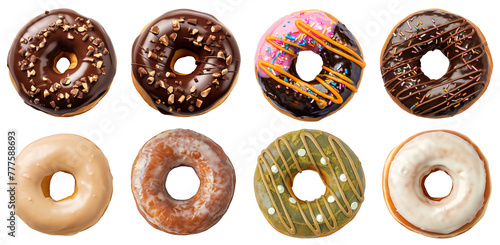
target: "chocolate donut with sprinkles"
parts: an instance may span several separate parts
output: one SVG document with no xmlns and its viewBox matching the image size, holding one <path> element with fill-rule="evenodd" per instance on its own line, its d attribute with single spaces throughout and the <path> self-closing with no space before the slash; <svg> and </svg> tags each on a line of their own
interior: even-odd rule
<svg viewBox="0 0 500 245">
<path fill-rule="evenodd" d="M 464 17 L 439 9 L 431 9 L 417 12 L 407 17 L 398 23 L 387 40 L 381 55 L 381 71 L 385 87 L 393 100 L 403 109 L 408 112 L 421 117 L 434 118 L 451 117 L 464 111 L 477 101 L 485 91 L 489 83 L 493 67 L 491 55 L 485 38 L 478 27 Z M 440 79 L 431 79 L 421 70 L 421 59 L 428 51 L 439 50 L 449 59 L 449 66 L 447 71 Z"/>
<path fill-rule="evenodd" d="M 10 49 L 7 62 L 11 79 L 15 88 L 25 103 L 34 108 L 54 116 L 66 117 L 81 114 L 93 108 L 108 91 L 116 72 L 116 58 L 113 46 L 109 37 L 101 25 L 96 21 L 69 9 L 58 9 L 47 11 L 31 20 L 19 31 Z M 61 71 L 56 67 L 61 58 L 67 58 L 70 63 L 66 71 Z"/>
<path fill-rule="evenodd" d="M 146 102 L 153 108 L 164 114 L 178 116 L 193 116 L 203 114 L 217 107 L 224 102 L 236 84 L 240 63 L 240 53 L 236 40 L 228 29 L 213 16 L 209 14 L 188 9 L 179 9 L 165 13 L 149 23 L 135 40 L 132 51 L 132 77 L 136 88 Z M 194 57 L 196 68 L 188 75 L 175 70 L 174 66 L 178 59 L 189 56 Z"/>
<path fill-rule="evenodd" d="M 258 45 L 255 57 L 255 66 L 257 79 L 267 100 L 279 111 L 293 118 L 308 121 L 318 121 L 339 110 L 349 101 L 358 89 L 365 64 L 360 46 L 355 38 L 348 29 L 333 16 L 320 10 L 309 10 L 296 12 L 281 18 L 268 29 L 262 37 Z M 296 62 L 300 52 L 306 50 L 311 51 L 320 56 L 323 62 L 321 72 L 311 81 L 304 81 L 298 74 L 296 70 Z"/>
</svg>

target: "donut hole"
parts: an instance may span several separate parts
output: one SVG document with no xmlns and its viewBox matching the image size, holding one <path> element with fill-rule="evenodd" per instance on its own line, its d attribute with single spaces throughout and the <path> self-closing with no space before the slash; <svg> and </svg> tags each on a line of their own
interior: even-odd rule
<svg viewBox="0 0 500 245">
<path fill-rule="evenodd" d="M 321 72 L 323 64 L 322 58 L 317 54 L 311 51 L 301 51 L 296 59 L 295 69 L 299 77 L 304 81 L 313 81 L 317 75 Z"/>
<path fill-rule="evenodd" d="M 60 201 L 67 198 L 71 196 L 75 193 L 75 189 L 76 181 L 73 175 L 68 173 L 59 171 L 54 174 L 50 177 L 50 186 L 49 193 L 45 194 L 47 195 L 55 201 Z"/>
<path fill-rule="evenodd" d="M 171 70 L 177 75 L 184 76 L 193 73 L 197 66 L 196 61 L 198 60 L 198 56 L 194 53 L 188 50 L 182 49 L 178 50 L 176 50 L 173 56 L 171 63 L 170 62 Z"/>
<path fill-rule="evenodd" d="M 449 66 L 449 60 L 441 51 L 437 50 L 433 50 L 428 52 L 420 59 L 421 64 L 421 68 L 425 75 L 431 79 L 434 80 L 441 78 L 443 75 L 447 73 Z"/>
<path fill-rule="evenodd" d="M 316 171 L 310 170 L 304 170 L 296 175 L 293 180 L 292 189 L 296 197 L 301 200 L 306 201 L 313 201 L 319 198 L 326 193 L 326 188 L 320 176 Z"/>
<path fill-rule="evenodd" d="M 453 186 L 452 180 L 450 176 L 446 172 L 441 170 L 438 170 L 431 173 L 425 177 L 424 182 L 424 190 L 426 195 L 430 198 L 434 200 L 439 200 L 444 198 L 450 194 Z"/>
<path fill-rule="evenodd" d="M 173 198 L 177 200 L 187 200 L 193 197 L 197 192 L 200 186 L 200 180 L 198 176 L 192 167 L 183 166 L 179 166 L 171 170 L 168 174 L 166 179 L 165 186 L 169 195 Z"/>
<path fill-rule="evenodd" d="M 78 62 L 78 60 L 76 54 L 67 52 L 61 52 L 60 54 L 55 57 L 54 62 L 53 70 L 58 74 L 62 74 L 68 70 L 73 69 L 77 66 Z"/>
</svg>

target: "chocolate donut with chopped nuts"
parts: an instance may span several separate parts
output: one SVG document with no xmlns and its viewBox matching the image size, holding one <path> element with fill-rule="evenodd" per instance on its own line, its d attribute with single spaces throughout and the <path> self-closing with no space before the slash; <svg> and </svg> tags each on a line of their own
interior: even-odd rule
<svg viewBox="0 0 500 245">
<path fill-rule="evenodd" d="M 179 9 L 165 13 L 148 24 L 136 39 L 132 49 L 132 77 L 136 88 L 146 102 L 152 107 L 164 114 L 179 116 L 190 116 L 203 114 L 217 107 L 228 97 L 237 80 L 240 63 L 240 55 L 237 43 L 231 32 L 212 15 L 205 13 L 187 9 Z M 174 70 L 174 65 L 177 59 L 191 55 L 196 61 L 196 69 L 189 74 L 184 74 Z"/>
<path fill-rule="evenodd" d="M 101 25 L 96 21 L 81 15 L 70 9 L 57 9 L 55 10 L 47 11 L 28 22 L 18 33 L 11 47 L 8 58 L 8 65 L 11 79 L 18 93 L 29 106 L 51 115 L 64 117 L 77 115 L 92 109 L 106 93 L 112 82 L 116 71 L 116 58 L 111 40 Z M 61 58 L 67 58 L 70 63 L 66 71 L 59 71 L 56 65 Z"/>
</svg>

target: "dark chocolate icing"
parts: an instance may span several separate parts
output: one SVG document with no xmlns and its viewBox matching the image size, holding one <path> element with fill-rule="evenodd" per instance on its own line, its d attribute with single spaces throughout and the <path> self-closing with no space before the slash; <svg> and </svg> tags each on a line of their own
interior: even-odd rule
<svg viewBox="0 0 500 245">
<path fill-rule="evenodd" d="M 14 40 L 9 53 L 7 64 L 14 83 L 19 94 L 28 105 L 49 114 L 63 116 L 68 113 L 73 113 L 83 107 L 91 104 L 103 96 L 107 91 L 112 81 L 116 71 L 116 59 L 113 46 L 103 27 L 95 20 L 85 17 L 69 9 L 56 9 L 45 13 L 34 18 L 21 29 Z M 76 66 L 60 74 L 54 70 L 56 59 L 63 53 L 74 54 L 78 60 Z"/>
<path fill-rule="evenodd" d="M 425 10 L 414 14 L 399 23 L 394 29 L 390 36 L 382 53 L 381 64 L 381 70 L 386 89 L 396 102 L 404 109 L 413 114 L 424 117 L 449 117 L 461 112 L 466 109 L 476 101 L 487 87 L 491 73 L 491 59 L 486 42 L 478 29 L 466 19 L 460 16 L 440 10 Z M 420 59 L 430 50 L 440 50 L 450 61 L 447 73 L 440 78 L 435 80 L 430 79 L 422 72 Z"/>
<path fill-rule="evenodd" d="M 327 99 L 328 103 L 326 107 L 320 108 L 314 100 L 303 94 L 295 91 L 283 85 L 271 78 L 261 77 L 257 71 L 257 79 L 264 93 L 276 107 L 288 112 L 293 116 L 299 118 L 316 120 L 321 119 L 338 110 L 354 95 L 354 92 L 345 86 L 336 87 L 344 102 L 339 104 L 333 103 Z M 345 57 L 335 53 L 327 49 L 323 49 L 323 53 L 320 55 L 323 61 L 323 65 L 335 71 L 346 71 L 342 74 L 354 82 L 354 85 L 357 89 L 360 82 L 363 68 L 356 64 L 352 61 Z M 350 31 L 342 23 L 338 22 L 333 32 L 332 39 L 343 45 L 345 44 L 363 58 L 361 50 L 356 40 Z M 300 79 L 300 76 L 296 70 L 296 63 L 297 59 L 294 59 L 288 71 L 292 75 Z M 326 90 L 324 86 L 316 80 L 312 80 L 307 83 L 322 91 Z M 337 76 L 324 69 L 318 74 L 326 74 L 337 77 Z M 285 75 L 280 75 L 279 78 L 284 79 Z"/>
<path fill-rule="evenodd" d="M 132 50 L 132 71 L 134 78 L 153 102 L 156 107 L 161 113 L 188 116 L 201 114 L 209 110 L 227 96 L 236 81 L 240 64 L 240 55 L 237 43 L 231 32 L 214 17 L 208 14 L 188 9 L 180 9 L 165 13 L 148 24 L 135 41 Z M 175 54 L 177 50 L 186 50 L 196 55 L 196 62 L 197 66 L 191 74 L 180 74 L 171 68 L 176 59 Z"/>
</svg>

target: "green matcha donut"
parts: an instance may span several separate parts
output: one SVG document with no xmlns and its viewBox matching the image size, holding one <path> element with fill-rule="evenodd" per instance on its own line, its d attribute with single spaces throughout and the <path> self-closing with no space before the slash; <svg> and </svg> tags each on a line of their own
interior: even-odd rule
<svg viewBox="0 0 500 245">
<path fill-rule="evenodd" d="M 337 231 L 353 219 L 364 199 L 365 179 L 360 161 L 351 149 L 343 141 L 323 131 L 305 129 L 291 132 L 279 137 L 264 150 L 259 157 L 254 179 L 254 189 L 258 204 L 262 212 L 271 225 L 278 231 L 289 236 L 304 238 L 327 236 Z M 296 175 L 305 170 L 313 170 L 319 174 L 326 188 L 326 193 L 314 201 L 303 201 L 296 197 L 292 189 L 293 180 Z"/>
</svg>

